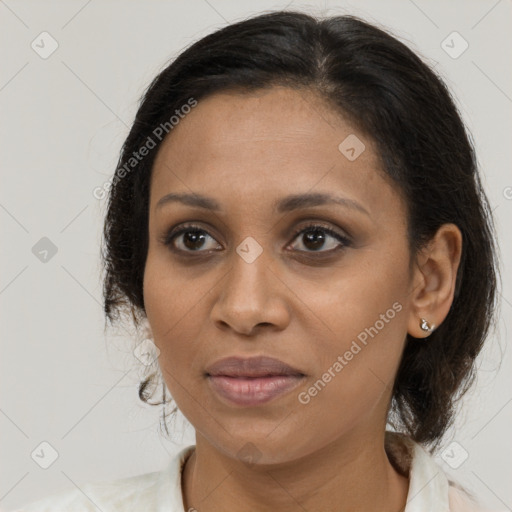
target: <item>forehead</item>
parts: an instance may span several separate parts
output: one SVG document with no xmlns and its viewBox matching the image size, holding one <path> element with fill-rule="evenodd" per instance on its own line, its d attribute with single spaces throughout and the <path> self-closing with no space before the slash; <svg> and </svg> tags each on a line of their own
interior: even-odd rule
<svg viewBox="0 0 512 512">
<path fill-rule="evenodd" d="M 365 204 L 365 208 L 374 214 L 388 202 L 398 202 L 397 192 L 381 175 L 380 159 L 373 142 L 323 100 L 310 91 L 276 87 L 254 93 L 228 93 L 216 94 L 198 102 L 197 106 L 179 122 L 162 144 L 154 164 L 151 200 L 153 206 L 160 196 L 170 192 L 200 192 L 213 197 L 228 205 L 250 200 L 252 204 L 272 203 L 276 198 L 293 193 L 314 192 L 337 192 Z M 364 149 L 355 160 L 348 158 L 339 147 L 347 140 L 359 152 Z"/>
</svg>

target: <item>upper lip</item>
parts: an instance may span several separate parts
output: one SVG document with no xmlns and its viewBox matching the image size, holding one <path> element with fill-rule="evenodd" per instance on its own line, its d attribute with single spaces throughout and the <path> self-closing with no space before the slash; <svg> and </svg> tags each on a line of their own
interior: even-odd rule
<svg viewBox="0 0 512 512">
<path fill-rule="evenodd" d="M 259 356 L 247 358 L 233 356 L 221 359 L 206 368 L 207 375 L 216 376 L 245 377 L 256 377 L 271 376 L 292 375 L 305 376 L 302 372 L 278 359 L 265 356 Z"/>
</svg>

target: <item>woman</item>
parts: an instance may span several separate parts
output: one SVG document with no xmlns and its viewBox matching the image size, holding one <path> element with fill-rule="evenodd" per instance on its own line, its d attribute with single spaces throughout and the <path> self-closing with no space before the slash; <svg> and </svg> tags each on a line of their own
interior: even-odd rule
<svg viewBox="0 0 512 512">
<path fill-rule="evenodd" d="M 470 495 L 449 479 L 431 456 L 453 419 L 454 404 L 472 382 L 475 360 L 487 336 L 494 316 L 498 272 L 492 215 L 480 180 L 470 139 L 445 85 L 411 50 L 386 32 L 352 16 L 340 16 L 319 20 L 299 12 L 273 12 L 227 26 L 193 44 L 155 78 L 144 95 L 111 184 L 104 234 L 105 314 L 114 323 L 127 311 L 158 350 L 159 371 L 141 382 L 140 397 L 148 401 L 160 382 L 179 408 L 196 429 L 196 443 L 181 450 L 162 471 L 107 483 L 93 483 L 22 508 L 30 510 L 289 511 L 478 511 Z"/>
</svg>

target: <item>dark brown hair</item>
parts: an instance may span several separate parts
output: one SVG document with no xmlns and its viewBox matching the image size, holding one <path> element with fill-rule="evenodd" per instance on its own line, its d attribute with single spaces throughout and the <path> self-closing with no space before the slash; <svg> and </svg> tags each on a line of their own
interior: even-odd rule
<svg viewBox="0 0 512 512">
<path fill-rule="evenodd" d="M 162 140 L 155 140 L 155 129 L 169 123 L 170 117 L 193 97 L 198 102 L 216 92 L 232 90 L 249 92 L 278 85 L 313 90 L 339 113 L 345 116 L 376 143 L 385 173 L 405 198 L 408 215 L 408 236 L 411 260 L 444 223 L 455 223 L 463 235 L 463 247 L 453 303 L 445 320 L 430 336 L 427 342 L 419 342 L 409 335 L 394 385 L 389 422 L 418 442 L 436 444 L 453 420 L 455 403 L 473 382 L 476 358 L 486 338 L 495 313 L 498 270 L 492 214 L 480 181 L 473 146 L 453 100 L 442 79 L 409 48 L 385 31 L 356 17 L 342 16 L 320 19 L 298 12 L 282 11 L 261 15 L 229 25 L 199 40 L 186 49 L 155 78 L 144 93 L 132 127 L 124 143 L 108 199 L 102 256 L 105 271 L 104 288 L 104 307 L 107 319 L 112 323 L 127 311 L 137 326 L 144 318 L 143 279 L 148 243 L 148 203 L 152 166 Z M 157 145 L 128 173 L 126 163 L 151 137 Z M 152 375 L 142 382 L 139 389 L 141 399 L 147 401 Z"/>
</svg>

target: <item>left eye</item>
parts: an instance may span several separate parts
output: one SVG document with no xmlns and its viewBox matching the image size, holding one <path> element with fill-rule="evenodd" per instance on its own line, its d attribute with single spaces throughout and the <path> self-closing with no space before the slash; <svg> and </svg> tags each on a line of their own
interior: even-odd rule
<svg viewBox="0 0 512 512">
<path fill-rule="evenodd" d="M 325 226 L 314 224 L 301 229 L 295 232 L 293 240 L 300 238 L 301 245 L 307 249 L 298 249 L 299 252 L 331 252 L 350 245 L 350 240 L 346 237 L 335 231 Z M 183 252 L 207 252 L 221 249 L 221 245 L 211 243 L 211 247 L 205 247 L 205 242 L 208 238 L 215 240 L 208 232 L 196 225 L 189 225 L 182 228 L 178 231 L 167 236 L 163 240 L 164 244 L 169 246 L 173 249 Z M 317 249 L 324 248 L 329 237 L 333 241 L 328 245 L 332 246 L 326 250 L 320 251 Z M 181 248 L 175 242 L 176 240 L 181 241 Z"/>
<path fill-rule="evenodd" d="M 344 246 L 349 246 L 350 242 L 348 238 L 329 228 L 319 225 L 311 225 L 302 229 L 295 233 L 295 239 L 302 235 L 300 239 L 302 246 L 307 248 L 312 250 L 300 250 L 300 252 L 330 252 L 335 251 Z M 328 238 L 330 238 L 338 242 L 336 243 L 331 242 L 331 248 L 323 251 L 318 251 L 317 249 L 324 247 L 325 243 Z"/>
</svg>

